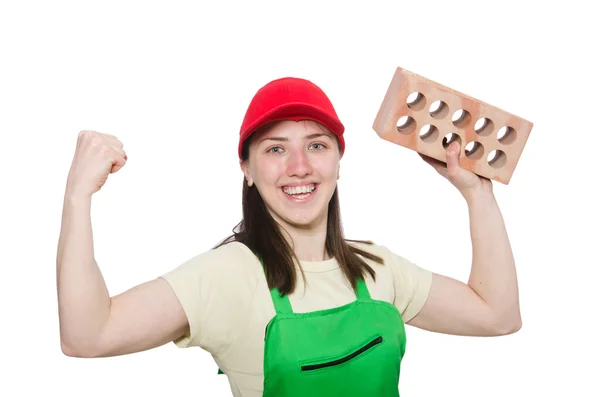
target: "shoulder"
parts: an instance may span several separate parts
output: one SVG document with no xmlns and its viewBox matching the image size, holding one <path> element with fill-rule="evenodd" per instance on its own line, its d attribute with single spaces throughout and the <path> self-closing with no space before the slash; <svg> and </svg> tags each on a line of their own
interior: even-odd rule
<svg viewBox="0 0 600 397">
<path fill-rule="evenodd" d="M 237 242 L 232 242 L 193 256 L 161 277 L 169 282 L 184 309 L 190 325 L 190 333 L 176 342 L 180 347 L 199 346 L 214 354 L 221 354 L 229 350 L 238 338 L 244 327 L 261 275 L 261 263 L 246 246 Z"/>
<path fill-rule="evenodd" d="M 392 258 L 391 257 L 391 251 L 385 246 L 369 240 L 364 241 L 348 241 L 348 244 L 353 247 L 372 255 L 382 259 L 384 265 L 388 264 Z M 370 262 L 377 262 L 363 256 L 363 260 L 364 259 Z"/>
<path fill-rule="evenodd" d="M 217 267 L 226 269 L 243 268 L 254 262 L 259 263 L 257 258 L 253 254 L 244 244 L 237 242 L 231 242 L 216 248 L 211 249 L 193 256 L 184 263 L 191 267 L 210 267 L 214 269 Z"/>
<path fill-rule="evenodd" d="M 421 272 L 428 273 L 428 271 L 419 267 L 413 262 L 404 256 L 393 251 L 384 245 L 381 245 L 371 241 L 367 242 L 349 242 L 349 244 L 372 255 L 376 256 L 382 260 L 383 264 L 380 265 L 378 261 L 362 257 L 371 265 L 377 265 L 391 270 L 396 277 L 402 277 L 403 274 L 414 272 Z"/>
<path fill-rule="evenodd" d="M 399 310 L 405 322 L 407 322 L 415 316 L 420 310 L 424 304 L 429 294 L 432 283 L 432 272 L 422 267 L 405 257 L 389 249 L 385 246 L 376 244 L 356 243 L 351 244 L 371 254 L 377 255 L 384 260 L 383 266 L 379 265 L 373 261 L 369 262 L 379 275 L 389 277 L 391 292 L 387 296 L 389 302 L 394 304 Z"/>
<path fill-rule="evenodd" d="M 167 278 L 173 277 L 208 278 L 213 280 L 223 278 L 230 278 L 251 277 L 251 275 L 260 273 L 261 264 L 249 248 L 243 244 L 238 242 L 231 242 L 195 255 L 186 260 L 174 269 L 163 276 Z"/>
</svg>

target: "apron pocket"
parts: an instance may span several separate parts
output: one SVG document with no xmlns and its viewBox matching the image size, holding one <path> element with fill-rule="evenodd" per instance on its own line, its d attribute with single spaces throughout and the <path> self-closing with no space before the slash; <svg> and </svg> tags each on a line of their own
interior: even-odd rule
<svg viewBox="0 0 600 397">
<path fill-rule="evenodd" d="M 321 363 L 300 366 L 303 372 L 316 370 L 324 368 L 331 367 L 343 364 L 355 358 L 360 355 L 365 353 L 384 341 L 381 335 L 367 344 L 363 346 L 354 352 L 338 359 L 333 360 Z"/>
</svg>

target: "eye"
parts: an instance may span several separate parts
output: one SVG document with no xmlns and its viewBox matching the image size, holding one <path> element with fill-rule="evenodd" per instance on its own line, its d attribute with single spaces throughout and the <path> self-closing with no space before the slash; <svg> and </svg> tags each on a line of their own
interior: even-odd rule
<svg viewBox="0 0 600 397">
<path fill-rule="evenodd" d="M 267 153 L 281 153 L 283 150 L 283 148 L 277 146 L 275 147 L 269 148 L 267 151 Z M 281 152 L 279 151 L 275 151 L 280 148 Z"/>
<path fill-rule="evenodd" d="M 313 148 L 316 146 L 317 146 L 316 150 L 317 150 L 325 148 L 325 145 L 320 143 L 314 143 L 313 145 L 312 143 L 310 147 Z"/>
</svg>

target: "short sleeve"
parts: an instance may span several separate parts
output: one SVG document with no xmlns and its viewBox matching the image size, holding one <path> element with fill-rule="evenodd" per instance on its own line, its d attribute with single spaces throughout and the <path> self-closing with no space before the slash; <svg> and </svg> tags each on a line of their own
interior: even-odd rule
<svg viewBox="0 0 600 397">
<path fill-rule="evenodd" d="M 392 270 L 394 286 L 394 304 L 400 312 L 405 323 L 409 321 L 417 315 L 424 305 L 429 295 L 432 281 L 432 272 L 419 266 L 403 257 L 393 252 L 386 248 Z"/>
<path fill-rule="evenodd" d="M 160 276 L 168 282 L 179 300 L 188 319 L 190 332 L 173 341 L 177 346 L 183 348 L 197 346 L 217 356 L 224 354 L 234 345 L 243 329 L 252 299 L 257 287 L 257 280 L 253 262 L 253 256 L 240 247 L 240 243 L 230 243 L 193 257 L 172 270 Z"/>
</svg>

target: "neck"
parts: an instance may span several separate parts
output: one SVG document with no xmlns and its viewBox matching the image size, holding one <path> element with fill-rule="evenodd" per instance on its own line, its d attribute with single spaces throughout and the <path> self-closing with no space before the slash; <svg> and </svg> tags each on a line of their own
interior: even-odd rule
<svg viewBox="0 0 600 397">
<path fill-rule="evenodd" d="M 300 227 L 283 222 L 280 223 L 282 228 L 283 235 L 294 251 L 299 260 L 304 261 L 316 262 L 331 259 L 327 253 L 325 244 L 327 233 L 327 215 L 324 219 L 320 220 L 313 225 L 305 227 Z"/>
</svg>

